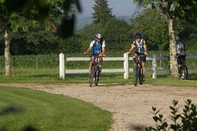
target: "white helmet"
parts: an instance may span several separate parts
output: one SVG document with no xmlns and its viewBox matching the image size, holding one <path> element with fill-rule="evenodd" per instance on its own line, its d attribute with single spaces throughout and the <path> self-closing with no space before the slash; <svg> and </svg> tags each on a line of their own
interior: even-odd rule
<svg viewBox="0 0 197 131">
<path fill-rule="evenodd" d="M 176 40 L 180 40 L 179 36 L 176 36 L 175 38 Z"/>
<path fill-rule="evenodd" d="M 101 39 L 102 37 L 103 36 L 99 33 L 96 33 L 95 36 L 95 38 Z"/>
</svg>

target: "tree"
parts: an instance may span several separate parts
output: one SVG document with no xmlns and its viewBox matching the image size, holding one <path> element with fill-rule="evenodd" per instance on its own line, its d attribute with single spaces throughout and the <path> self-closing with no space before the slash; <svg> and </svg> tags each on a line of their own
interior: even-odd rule
<svg viewBox="0 0 197 131">
<path fill-rule="evenodd" d="M 114 51 L 114 52 L 121 51 L 123 52 L 128 50 L 130 48 L 131 40 L 132 33 L 130 32 L 131 28 L 129 24 L 124 20 L 115 18 L 113 18 L 106 22 L 104 34 L 103 34 L 105 39 L 108 44 L 108 46 L 106 46 L 107 50 Z"/>
<path fill-rule="evenodd" d="M 196 22 L 197 0 L 191 0 L 187 1 L 181 0 L 144 0 L 134 0 L 132 1 L 142 3 L 142 1 L 144 2 L 143 5 L 144 6 L 146 7 L 150 5 L 153 7 L 151 8 L 157 8 L 161 10 L 165 17 L 167 21 L 168 25 L 169 44 L 170 54 L 169 52 L 170 60 L 170 64 L 171 76 L 178 78 L 178 73 L 176 57 L 176 49 L 175 38 L 176 32 L 174 24 L 175 24 L 175 20 L 178 18 L 185 20 L 188 22 L 196 23 L 194 22 Z"/>
<path fill-rule="evenodd" d="M 159 10 L 155 9 L 147 8 L 140 12 L 135 12 L 130 20 L 131 26 L 133 28 L 131 28 L 133 32 L 141 32 L 143 35 L 143 39 L 144 37 L 147 42 L 148 46 L 149 49 L 154 50 L 161 50 L 159 51 L 167 50 L 168 48 L 168 34 L 167 23 L 163 14 Z"/>
<path fill-rule="evenodd" d="M 68 37 L 72 35 L 74 22 L 74 16 L 73 14 L 71 18 L 68 18 L 68 14 L 71 10 L 71 9 L 73 2 L 76 2 L 78 8 L 80 11 L 78 0 L 52 0 L 54 1 L 46 0 L 28 0 L 30 1 L 22 0 L 0 0 L 0 13 L 1 11 L 0 19 L 1 31 L 4 32 L 5 44 L 5 49 L 4 53 L 5 57 L 5 75 L 10 77 L 11 73 L 11 60 L 10 45 L 12 38 L 10 35 L 10 32 L 16 32 L 20 30 L 28 32 L 28 26 L 26 25 L 33 25 L 37 23 L 38 22 L 42 22 L 48 28 L 45 28 L 49 30 L 49 25 L 56 22 L 59 18 L 59 21 L 63 15 L 64 17 L 61 22 L 60 26 L 66 28 L 67 32 L 65 34 L 65 30 L 60 30 L 60 34 L 64 33 L 63 37 Z"/>
<path fill-rule="evenodd" d="M 93 14 L 92 12 L 93 22 L 95 24 L 100 24 L 105 25 L 106 22 L 110 19 L 116 16 L 112 15 L 112 8 L 109 8 L 107 2 L 109 1 L 105 0 L 95 0 L 95 4 L 93 8 L 94 12 Z"/>
</svg>

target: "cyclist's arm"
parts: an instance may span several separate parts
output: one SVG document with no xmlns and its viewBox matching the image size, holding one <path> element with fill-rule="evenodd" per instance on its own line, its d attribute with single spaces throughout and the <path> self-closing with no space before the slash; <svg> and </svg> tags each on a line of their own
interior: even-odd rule
<svg viewBox="0 0 197 131">
<path fill-rule="evenodd" d="M 147 55 L 147 46 L 144 40 L 144 54 Z"/>
<path fill-rule="evenodd" d="M 128 52 L 126 53 L 130 54 L 135 47 L 134 43 L 132 44 L 131 45 L 131 46 Z"/>
<path fill-rule="evenodd" d="M 106 54 L 104 53 L 106 53 L 105 46 L 105 41 L 103 41 L 102 46 L 102 54 L 105 58 Z"/>
<path fill-rule="evenodd" d="M 90 45 L 86 52 L 84 52 L 84 54 L 88 54 L 89 52 L 92 48 Z"/>
<path fill-rule="evenodd" d="M 105 47 L 102 47 L 102 55 L 105 56 L 106 55 L 105 52 Z"/>
<path fill-rule="evenodd" d="M 94 41 L 93 40 L 90 44 L 89 48 L 85 51 L 87 52 L 84 52 L 85 55 L 89 53 L 93 46 Z"/>
</svg>

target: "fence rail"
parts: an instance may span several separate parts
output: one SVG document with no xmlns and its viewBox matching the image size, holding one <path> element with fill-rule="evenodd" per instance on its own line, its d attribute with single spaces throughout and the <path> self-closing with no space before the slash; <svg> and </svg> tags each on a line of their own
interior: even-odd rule
<svg viewBox="0 0 197 131">
<path fill-rule="evenodd" d="M 105 73 L 116 73 L 120 72 L 124 73 L 124 79 L 128 79 L 129 75 L 130 74 L 128 73 L 133 71 L 133 69 L 129 69 L 129 61 L 132 60 L 133 60 L 131 56 L 130 58 L 126 52 L 123 56 L 124 57 L 107 57 L 103 58 L 103 61 L 123 61 L 123 68 L 115 69 L 102 69 L 102 72 Z M 59 58 L 60 60 L 61 65 L 60 66 L 60 77 L 64 77 L 65 74 L 84 73 L 88 73 L 88 69 L 65 69 L 64 65 L 64 61 L 66 62 L 73 61 L 88 61 L 91 59 L 87 57 L 70 57 L 64 58 L 64 54 L 61 53 Z M 167 57 L 158 57 L 154 54 L 153 53 L 152 57 L 147 57 L 146 60 L 152 61 L 152 66 L 153 67 L 145 69 L 148 71 L 152 71 L 153 72 L 152 77 L 155 78 L 156 78 L 157 70 L 165 70 L 168 68 L 157 67 L 157 61 L 162 60 L 168 60 Z M 187 56 L 186 59 L 197 59 L 197 56 Z M 197 69 L 197 67 L 188 67 L 188 69 Z M 63 61 L 63 62 L 61 62 L 61 58 Z"/>
</svg>

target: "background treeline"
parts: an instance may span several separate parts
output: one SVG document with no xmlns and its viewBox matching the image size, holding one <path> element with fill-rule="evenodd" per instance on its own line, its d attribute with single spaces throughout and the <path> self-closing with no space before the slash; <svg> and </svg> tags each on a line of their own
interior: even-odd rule
<svg viewBox="0 0 197 131">
<path fill-rule="evenodd" d="M 100 32 L 103 36 L 106 41 L 107 52 L 112 52 L 121 53 L 128 51 L 130 45 L 134 39 L 133 35 L 138 31 L 142 33 L 143 37 L 147 42 L 149 51 L 168 51 L 169 42 L 168 33 L 168 29 L 166 21 L 163 15 L 158 10 L 149 8 L 145 9 L 141 12 L 136 12 L 130 17 L 130 22 L 126 22 L 125 20 L 117 18 L 112 13 L 106 4 L 105 7 L 108 10 L 105 21 L 100 20 L 100 18 L 96 14 L 96 10 L 93 14 L 94 21 L 90 24 L 85 26 L 82 30 L 75 30 L 74 35 L 66 39 L 58 38 L 58 32 L 54 34 L 54 33 L 45 30 L 45 26 L 40 23 L 35 24 L 37 25 L 29 25 L 27 28 L 32 29 L 27 32 L 20 30 L 17 32 L 11 32 L 11 55 L 16 55 L 49 54 L 58 54 L 61 52 L 65 54 L 79 53 L 83 54 L 89 45 L 90 41 L 93 40 L 95 32 Z M 182 40 L 186 45 L 187 51 L 196 50 L 197 48 L 197 36 L 196 38 L 197 29 L 195 25 L 189 25 L 186 21 L 177 19 L 175 27 L 177 32 L 175 33 L 180 36 Z M 4 55 L 4 32 L 1 32 L 0 47 L 0 55 Z M 98 5 L 94 5 L 97 7 L 102 5 Z"/>
</svg>

